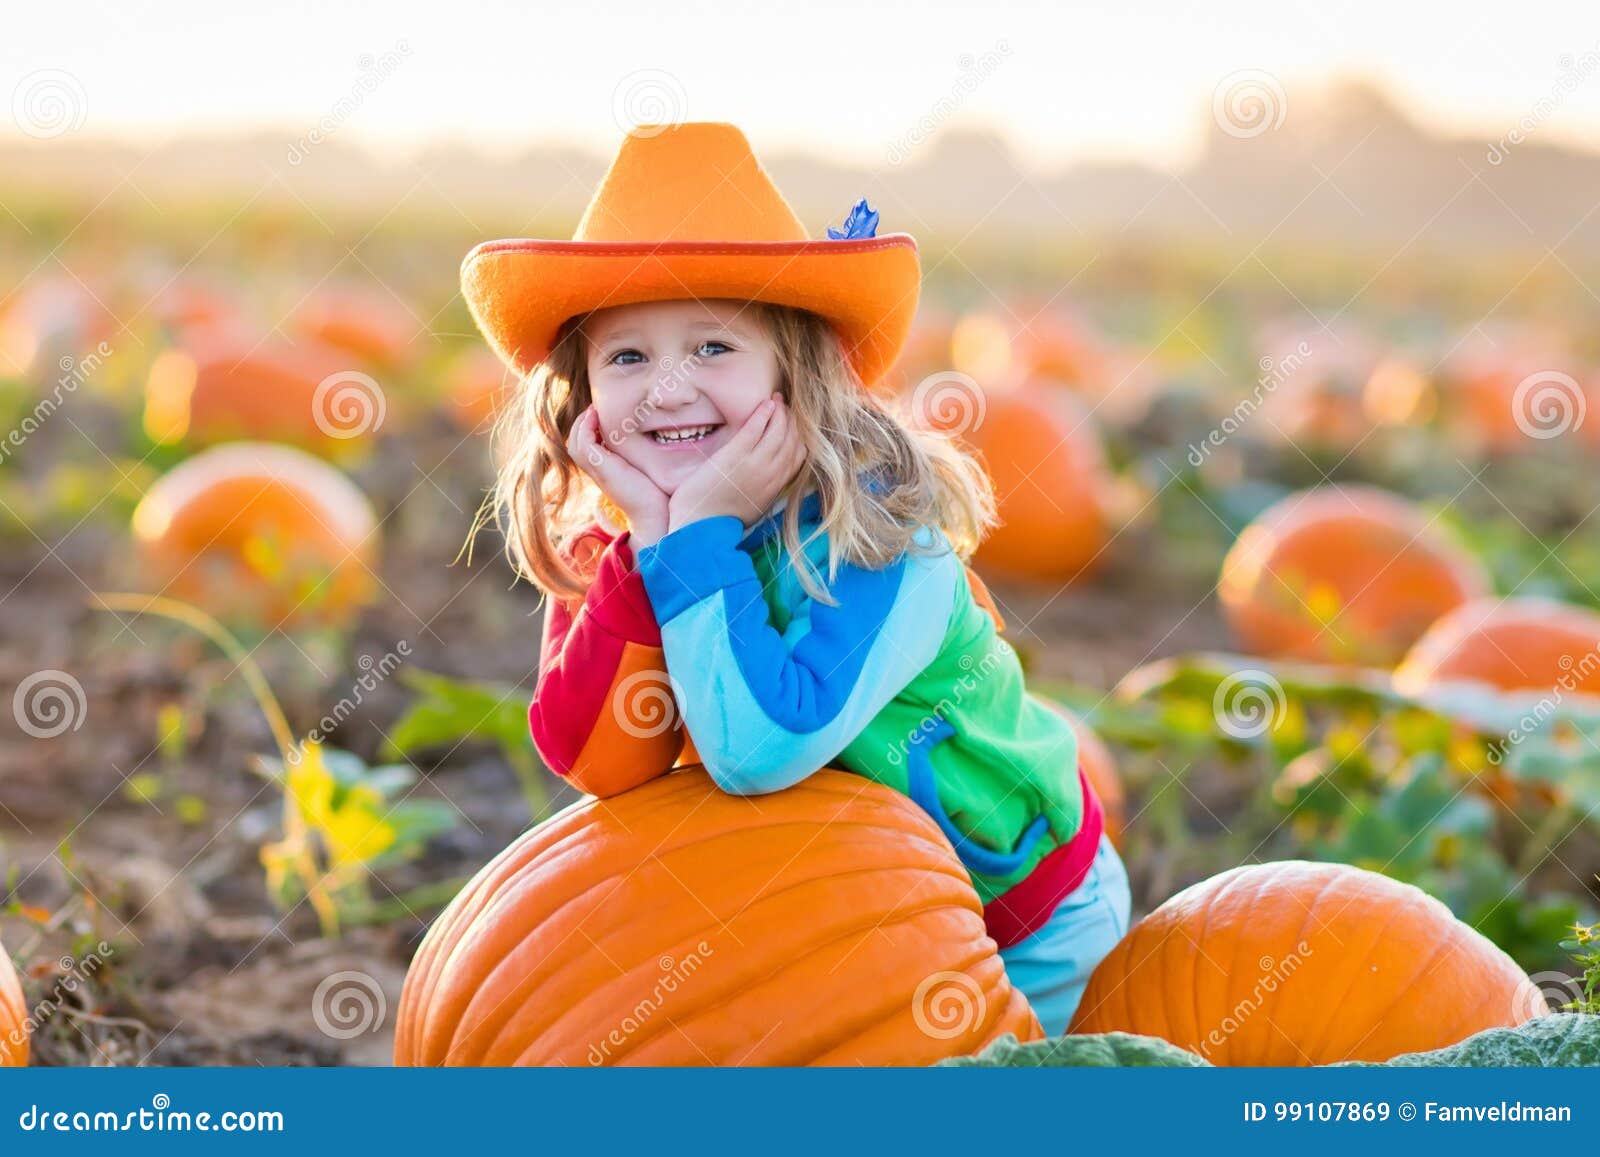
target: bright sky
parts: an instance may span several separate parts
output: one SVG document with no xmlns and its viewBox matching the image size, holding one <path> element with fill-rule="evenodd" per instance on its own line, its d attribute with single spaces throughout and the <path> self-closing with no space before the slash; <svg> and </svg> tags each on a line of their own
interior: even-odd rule
<svg viewBox="0 0 1600 1157">
<path fill-rule="evenodd" d="M 410 148 L 442 138 L 462 138 L 504 149 L 557 138 L 612 152 L 622 119 L 723 119 L 737 121 L 763 150 L 799 145 L 869 163 L 917 140 L 918 124 L 991 123 L 1042 167 L 1087 156 L 1178 162 L 1201 140 L 1219 82 L 1242 69 L 1263 71 L 1288 91 L 1290 119 L 1297 90 L 1352 72 L 1380 81 L 1435 127 L 1498 138 L 1546 101 L 1538 138 L 1600 145 L 1600 7 L 1591 0 L 1550 0 L 1537 6 L 1354 0 L 1220 0 L 1198 5 L 1138 0 L 918 2 L 650 2 L 514 3 L 483 0 L 229 4 L 208 0 L 156 3 L 29 0 L 8 6 L 0 49 L 0 95 L 11 96 L 0 133 L 13 134 L 41 94 L 66 93 L 72 135 L 159 138 L 185 130 L 273 130 L 295 137 L 346 103 L 334 126 L 342 138 Z M 399 63 L 366 91 L 385 52 Z"/>
</svg>

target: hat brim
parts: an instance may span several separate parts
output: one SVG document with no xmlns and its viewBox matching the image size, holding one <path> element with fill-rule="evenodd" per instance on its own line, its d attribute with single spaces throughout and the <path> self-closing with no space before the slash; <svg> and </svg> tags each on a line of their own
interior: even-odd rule
<svg viewBox="0 0 1600 1157">
<path fill-rule="evenodd" d="M 917 309 L 921 271 L 915 241 L 905 233 L 871 238 L 782 242 L 684 242 L 636 243 L 509 240 L 486 242 L 473 249 L 462 264 L 462 288 L 473 317 L 495 351 L 520 373 L 527 373 L 550 351 L 562 323 L 573 316 L 608 307 L 657 300 L 726 298 L 761 301 L 810 310 L 832 322 L 863 385 L 882 383 L 908 338 Z"/>
</svg>

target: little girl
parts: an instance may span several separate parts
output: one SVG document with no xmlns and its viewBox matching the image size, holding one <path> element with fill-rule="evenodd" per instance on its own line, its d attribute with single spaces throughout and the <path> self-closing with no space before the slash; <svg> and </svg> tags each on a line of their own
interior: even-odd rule
<svg viewBox="0 0 1600 1157">
<path fill-rule="evenodd" d="M 528 379 L 498 431 L 504 458 L 494 498 L 516 566 L 550 596 L 530 725 L 546 763 L 587 793 L 611 797 L 686 763 L 701 763 L 723 791 L 748 795 L 779 791 L 832 764 L 904 792 L 942 827 L 970 874 L 1009 973 L 1051 1035 L 1064 1032 L 1092 969 L 1126 931 L 1130 903 L 1124 867 L 1102 832 L 1102 808 L 1079 768 L 1071 725 L 1026 690 L 1016 654 L 998 635 L 1000 615 L 964 562 L 995 517 L 985 474 L 950 441 L 910 430 L 873 393 L 906 340 L 921 283 L 914 242 L 906 234 L 875 235 L 876 217 L 862 201 L 826 240 L 811 239 L 732 124 L 640 127 L 627 138 L 570 241 L 501 241 L 478 246 L 463 266 L 464 294 L 491 344 Z"/>
</svg>

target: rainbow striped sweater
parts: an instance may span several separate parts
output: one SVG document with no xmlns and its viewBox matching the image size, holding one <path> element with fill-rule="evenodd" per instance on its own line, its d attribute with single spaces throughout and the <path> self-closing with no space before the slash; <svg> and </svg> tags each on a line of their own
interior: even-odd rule
<svg viewBox="0 0 1600 1157">
<path fill-rule="evenodd" d="M 758 795 L 791 786 L 826 765 L 847 769 L 902 792 L 928 812 L 949 838 L 983 901 L 987 930 L 1003 948 L 1038 929 L 1087 874 L 1104 826 L 1100 804 L 1078 766 L 1076 737 L 1069 723 L 1026 690 L 1016 653 L 1000 636 L 1002 621 L 981 585 L 938 530 L 923 527 L 918 541 L 938 553 L 908 553 L 882 570 L 842 564 L 827 586 L 834 606 L 807 596 L 778 537 L 781 509 L 749 531 L 734 516 L 709 517 L 673 531 L 635 556 L 627 535 L 596 525 L 575 539 L 568 557 L 594 579 L 580 604 L 552 603 L 547 614 L 539 680 L 529 714 L 534 741 L 549 766 L 595 796 L 615 795 L 684 763 L 701 763 L 725 792 Z M 820 534 L 805 546 L 816 573 L 827 576 L 827 539 Z M 818 495 L 810 494 L 801 506 L 802 540 L 819 518 Z"/>
</svg>

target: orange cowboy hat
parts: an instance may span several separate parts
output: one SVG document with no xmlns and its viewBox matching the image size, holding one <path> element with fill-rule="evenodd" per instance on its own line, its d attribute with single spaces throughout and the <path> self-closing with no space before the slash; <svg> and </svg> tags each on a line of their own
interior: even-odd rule
<svg viewBox="0 0 1600 1157">
<path fill-rule="evenodd" d="M 874 236 L 877 214 L 858 201 L 841 230 L 829 229 L 827 239 L 812 239 L 755 156 L 742 130 L 728 122 L 636 126 L 626 137 L 570 240 L 514 239 L 477 245 L 462 262 L 462 288 L 474 319 L 496 352 L 520 373 L 528 373 L 549 351 L 564 320 L 596 309 L 655 300 L 726 298 L 761 301 L 814 311 L 832 323 L 861 382 L 868 387 L 882 380 L 901 350 L 911 328 L 919 297 L 920 269 L 915 239 L 903 233 Z"/>
</svg>

